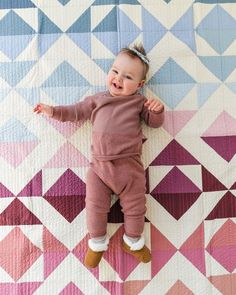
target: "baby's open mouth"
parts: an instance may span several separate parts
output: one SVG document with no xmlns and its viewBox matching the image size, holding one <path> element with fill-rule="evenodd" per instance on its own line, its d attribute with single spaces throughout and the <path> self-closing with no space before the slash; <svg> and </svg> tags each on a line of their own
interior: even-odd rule
<svg viewBox="0 0 236 295">
<path fill-rule="evenodd" d="M 123 88 L 115 83 L 113 83 L 113 86 L 117 89 L 121 89 Z"/>
</svg>

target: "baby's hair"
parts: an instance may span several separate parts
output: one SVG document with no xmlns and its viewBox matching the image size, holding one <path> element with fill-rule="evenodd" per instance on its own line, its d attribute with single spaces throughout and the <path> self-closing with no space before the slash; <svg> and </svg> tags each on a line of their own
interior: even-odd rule
<svg viewBox="0 0 236 295">
<path fill-rule="evenodd" d="M 146 80 L 146 76 L 148 72 L 149 68 L 149 63 L 148 65 L 149 60 L 146 55 L 146 52 L 142 44 L 135 44 L 131 47 L 125 47 L 121 49 L 119 53 L 125 53 L 132 57 L 138 57 L 142 63 L 144 68 L 143 79 Z M 148 62 L 146 62 L 134 51 L 138 51 L 141 55 L 143 55 L 145 59 Z M 133 49 L 135 50 L 132 50 Z"/>
</svg>

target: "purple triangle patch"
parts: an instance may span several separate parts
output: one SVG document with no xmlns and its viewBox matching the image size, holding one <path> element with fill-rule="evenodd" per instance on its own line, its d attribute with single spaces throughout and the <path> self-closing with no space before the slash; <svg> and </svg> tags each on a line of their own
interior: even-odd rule
<svg viewBox="0 0 236 295">
<path fill-rule="evenodd" d="M 25 187 L 18 195 L 19 196 L 42 196 L 42 171 L 43 170 L 39 171 Z"/>
<path fill-rule="evenodd" d="M 202 184 L 203 192 L 219 191 L 226 190 L 228 189 L 214 176 L 204 167 L 202 165 Z"/>
<path fill-rule="evenodd" d="M 213 220 L 219 218 L 232 218 L 236 216 L 236 198 L 232 193 L 228 191 L 221 199 L 214 208 L 211 212 L 207 217 L 206 220 Z"/>
<path fill-rule="evenodd" d="M 172 140 L 167 146 L 157 157 L 150 165 L 150 166 L 163 165 L 174 165 L 172 166 L 179 165 L 192 165 L 199 164 L 199 162 L 184 148 L 175 140 Z"/>
<path fill-rule="evenodd" d="M 85 207 L 85 195 L 81 196 L 82 195 L 77 195 L 75 196 L 48 196 L 44 197 L 66 220 L 71 223 L 79 214 Z"/>
<path fill-rule="evenodd" d="M 4 185 L 0 183 L 0 198 L 3 197 L 12 197 L 15 195 L 7 189 Z"/>
<path fill-rule="evenodd" d="M 45 194 L 45 196 L 85 196 L 86 192 L 86 186 L 84 182 L 72 171 L 68 168 L 63 174 L 57 181 Z"/>
<path fill-rule="evenodd" d="M 228 162 L 232 159 L 236 152 L 236 136 L 214 136 L 210 137 L 200 137 L 212 148 L 224 159 Z"/>
<path fill-rule="evenodd" d="M 10 204 L 0 215 L 0 225 L 26 225 L 41 224 L 41 222 L 31 211 L 27 209 L 23 203 L 16 198 L 10 203 Z"/>
<path fill-rule="evenodd" d="M 177 220 L 181 218 L 185 213 L 195 202 L 199 197 L 202 193 L 170 193 L 166 194 L 151 194 L 176 220 Z"/>
<path fill-rule="evenodd" d="M 164 194 L 171 193 L 175 194 L 174 193 L 178 194 L 179 193 L 198 193 L 202 191 L 187 177 L 176 167 L 174 167 L 164 178 L 155 188 L 151 193 L 152 195 L 154 194 L 155 195 L 161 193 L 166 193 Z"/>
</svg>

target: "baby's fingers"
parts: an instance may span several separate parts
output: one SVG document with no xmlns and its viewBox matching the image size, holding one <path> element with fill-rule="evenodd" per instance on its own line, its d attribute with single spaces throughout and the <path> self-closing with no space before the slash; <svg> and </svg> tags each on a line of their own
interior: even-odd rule
<svg viewBox="0 0 236 295">
<path fill-rule="evenodd" d="M 33 110 L 34 112 L 39 113 L 41 112 L 42 108 L 40 104 L 37 104 L 35 108 Z"/>
</svg>

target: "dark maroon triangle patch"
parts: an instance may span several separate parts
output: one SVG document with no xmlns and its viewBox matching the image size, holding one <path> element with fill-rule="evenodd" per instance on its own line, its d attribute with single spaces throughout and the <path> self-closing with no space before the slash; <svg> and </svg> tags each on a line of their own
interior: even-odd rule
<svg viewBox="0 0 236 295">
<path fill-rule="evenodd" d="M 18 195 L 19 196 L 42 196 L 42 171 L 39 171 L 31 180 L 25 187 Z"/>
<path fill-rule="evenodd" d="M 226 190 L 228 189 L 214 176 L 204 167 L 202 165 L 202 186 L 203 192 L 219 191 Z"/>
<path fill-rule="evenodd" d="M 46 192 L 45 196 L 85 196 L 86 192 L 86 188 L 85 184 L 74 172 L 69 169 L 67 169 L 52 187 Z"/>
<path fill-rule="evenodd" d="M 229 162 L 232 159 L 236 152 L 236 136 L 214 136 L 210 137 L 200 137 L 212 148 L 223 158 L 227 161 Z"/>
<path fill-rule="evenodd" d="M 0 225 L 26 225 L 41 224 L 41 222 L 31 211 L 27 209 L 23 203 L 16 198 L 11 202 L 11 203 L 0 215 Z"/>
<path fill-rule="evenodd" d="M 177 220 L 181 218 L 185 213 L 195 202 L 199 197 L 202 193 L 169 193 L 167 194 L 162 194 L 154 195 L 154 197 L 171 215 Z"/>
<path fill-rule="evenodd" d="M 12 197 L 15 195 L 9 191 L 4 185 L 0 183 L 0 197 Z"/>
<path fill-rule="evenodd" d="M 232 189 L 230 190 L 236 189 L 236 182 L 235 182 L 230 189 Z"/>
<path fill-rule="evenodd" d="M 82 195 L 78 195 L 74 196 L 45 196 L 44 198 L 61 214 L 67 221 L 71 223 L 85 207 L 85 195 L 81 196 Z"/>
<path fill-rule="evenodd" d="M 214 208 L 211 212 L 207 217 L 206 220 L 211 220 L 219 218 L 231 218 L 236 216 L 236 198 L 229 190 L 221 199 Z"/>
<path fill-rule="evenodd" d="M 110 211 L 108 215 L 108 222 L 111 223 L 123 223 L 124 221 L 124 217 L 121 206 L 120 207 L 120 203 L 118 199 L 113 205 L 110 210 Z"/>
<path fill-rule="evenodd" d="M 175 140 L 172 140 L 167 146 L 155 159 L 150 165 L 150 166 L 163 165 L 171 165 L 175 166 L 180 165 L 195 165 L 200 163 L 184 148 Z"/>
</svg>

